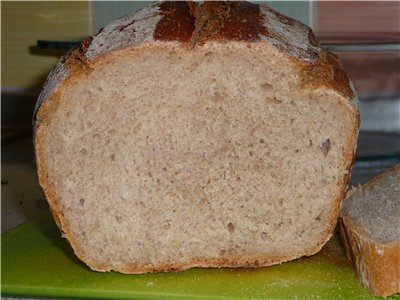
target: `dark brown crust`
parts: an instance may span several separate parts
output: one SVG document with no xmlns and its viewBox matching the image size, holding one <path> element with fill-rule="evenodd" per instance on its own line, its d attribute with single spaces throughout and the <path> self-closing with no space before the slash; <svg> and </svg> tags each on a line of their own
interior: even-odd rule
<svg viewBox="0 0 400 300">
<path fill-rule="evenodd" d="M 193 33 L 195 29 L 195 19 L 191 12 L 190 7 L 184 2 L 164 2 L 160 4 L 161 13 L 163 17 L 158 23 L 155 29 L 153 36 L 155 40 L 166 41 L 177 41 L 187 43 L 191 40 Z"/>
<path fill-rule="evenodd" d="M 195 24 L 195 29 L 193 33 L 190 42 L 192 48 L 196 45 L 201 45 L 213 41 L 230 41 L 253 42 L 259 42 L 263 40 L 281 41 L 273 45 L 281 51 L 286 52 L 292 47 L 300 58 L 304 53 L 313 61 L 318 57 L 319 47 L 319 43 L 311 30 L 301 23 L 278 12 L 268 7 L 243 1 L 206 1 L 201 5 L 194 3 L 189 5 L 191 14 L 194 16 Z M 282 28 L 285 32 L 285 26 L 294 26 L 304 29 L 307 33 L 307 41 L 309 45 L 306 50 L 302 49 L 297 49 L 292 40 L 282 34 Z M 268 18 L 267 14 L 275 17 L 270 21 L 283 26 L 280 30 L 275 30 L 278 28 L 269 27 L 265 22 L 265 18 Z M 175 16 L 183 25 L 186 21 L 177 12 Z M 157 29 L 154 35 L 156 41 L 158 38 Z M 173 41 L 177 36 L 168 38 Z"/>
<path fill-rule="evenodd" d="M 400 240 L 385 244 L 374 240 L 369 239 L 362 228 L 352 220 L 351 216 L 342 214 L 340 221 L 340 231 L 346 254 L 350 261 L 354 264 L 357 276 L 363 286 L 371 290 L 372 293 L 378 296 L 388 296 L 400 292 Z M 379 175 L 361 187 L 364 190 L 372 187 L 378 182 L 383 180 L 394 173 L 400 172 L 400 163 L 387 171 Z"/>
<path fill-rule="evenodd" d="M 231 2 L 220 1 L 204 2 L 204 4 L 200 4 L 188 1 L 189 2 L 165 2 L 160 5 L 163 17 L 157 25 L 156 29 L 153 36 L 155 40 L 168 41 L 178 40 L 184 42 L 191 42 L 202 43 L 213 40 L 259 41 L 261 35 L 268 35 L 268 30 L 263 24 L 261 17 L 259 5 L 243 1 Z M 196 37 L 195 33 L 195 21 L 197 30 L 201 33 L 201 37 Z M 288 20 L 283 15 L 281 20 Z"/>
<path fill-rule="evenodd" d="M 141 266 L 132 264 L 116 270 L 125 273 L 139 273 L 165 271 L 177 271 L 195 267 L 247 267 L 266 266 L 297 258 L 302 255 L 311 255 L 319 251 L 332 234 L 338 217 L 340 204 L 346 192 L 352 165 L 354 163 L 355 147 L 359 126 L 359 114 L 353 102 L 357 94 L 352 90 L 349 78 L 343 69 L 337 57 L 320 49 L 318 42 L 309 28 L 267 7 L 243 2 L 224 2 L 206 3 L 202 6 L 180 2 L 154 4 L 152 10 L 157 10 L 161 17 L 152 33 L 154 41 L 163 42 L 178 41 L 178 47 L 190 48 L 201 47 L 209 42 L 225 43 L 231 41 L 261 44 L 275 48 L 291 60 L 303 79 L 300 89 L 321 87 L 334 90 L 344 97 L 343 103 L 354 115 L 354 132 L 347 144 L 348 151 L 344 154 L 344 168 L 348 171 L 338 183 L 338 192 L 333 198 L 329 226 L 319 243 L 299 255 L 276 257 L 264 256 L 203 259 L 198 259 L 178 264 L 167 264 L 156 266 Z M 93 50 L 99 37 L 95 36 L 85 40 L 80 47 L 71 51 L 60 61 L 51 74 L 37 103 L 38 114 L 34 116 L 35 140 L 37 164 L 39 180 L 51 208 L 52 213 L 60 229 L 71 244 L 77 256 L 95 270 L 108 271 L 115 268 L 93 261 L 83 250 L 75 239 L 67 220 L 64 216 L 54 189 L 49 180 L 43 163 L 45 159 L 41 157 L 42 136 L 41 127 L 57 108 L 60 95 L 69 81 L 90 70 L 95 60 L 121 48 Z M 113 29 L 119 34 L 132 35 L 121 47 L 125 48 L 139 46 L 144 43 L 133 26 L 154 15 L 150 15 L 139 20 L 127 19 Z M 284 36 L 278 34 L 275 26 L 297 26 L 306 34 L 307 48 L 299 48 Z M 263 19 L 267 13 L 274 17 L 275 23 L 269 25 L 265 24 Z"/>
<path fill-rule="evenodd" d="M 206 2 L 202 5 L 200 10 L 196 10 L 206 17 L 206 21 L 203 25 L 202 35 L 198 42 L 203 43 L 210 40 L 231 40 L 252 42 L 259 41 L 261 35 L 268 35 L 268 29 L 263 24 L 262 17 L 260 13 L 260 6 L 252 3 L 240 1 L 236 2 L 217 2 Z"/>
</svg>

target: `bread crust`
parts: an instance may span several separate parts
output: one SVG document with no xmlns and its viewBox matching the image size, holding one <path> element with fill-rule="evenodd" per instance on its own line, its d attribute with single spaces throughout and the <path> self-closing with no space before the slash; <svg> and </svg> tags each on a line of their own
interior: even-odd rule
<svg viewBox="0 0 400 300">
<path fill-rule="evenodd" d="M 357 96 L 350 79 L 336 56 L 321 49 L 310 28 L 293 19 L 287 17 L 267 6 L 252 4 L 245 2 L 205 2 L 204 6 L 192 3 L 188 5 L 183 2 L 163 3 L 158 2 L 148 6 L 137 13 L 127 15 L 111 23 L 100 31 L 96 36 L 87 38 L 78 48 L 72 50 L 61 59 L 49 75 L 37 102 L 34 114 L 34 142 L 39 181 L 48 202 L 57 225 L 71 244 L 77 256 L 89 265 L 93 270 L 104 271 L 114 270 L 124 273 L 139 273 L 165 271 L 177 271 L 195 267 L 245 267 L 266 266 L 294 259 L 304 255 L 312 255 L 319 251 L 332 235 L 338 218 L 341 202 L 346 194 L 355 155 L 360 120 L 357 104 Z M 224 44 L 228 42 L 242 43 L 244 48 L 259 45 L 273 49 L 277 54 L 291 62 L 301 78 L 300 90 L 317 89 L 329 90 L 337 95 L 338 100 L 353 116 L 353 133 L 347 142 L 342 163 L 344 171 L 343 175 L 338 181 L 337 193 L 332 196 L 332 204 L 328 227 L 318 244 L 310 248 L 304 253 L 292 256 L 226 257 L 207 259 L 198 258 L 184 263 L 155 266 L 128 265 L 117 269 L 109 265 L 104 265 L 92 260 L 83 250 L 76 240 L 67 220 L 64 216 L 55 192 L 55 188 L 50 183 L 44 163 L 41 126 L 45 124 L 57 108 L 61 94 L 70 81 L 76 80 L 83 74 L 115 54 L 134 49 L 157 46 L 185 48 L 189 51 L 215 43 Z M 170 30 L 177 27 L 180 30 Z"/>
<path fill-rule="evenodd" d="M 370 289 L 372 293 L 378 296 L 387 296 L 400 292 L 400 240 L 396 240 L 389 243 L 384 243 L 371 239 L 361 225 L 356 222 L 352 217 L 341 211 L 340 226 L 340 232 L 347 257 L 354 263 L 357 276 L 364 287 Z M 400 172 L 400 164 L 376 177 L 361 187 L 363 189 L 369 189 L 378 182 L 383 180 L 388 176 Z M 349 196 L 353 195 L 358 189 L 350 191 Z"/>
</svg>

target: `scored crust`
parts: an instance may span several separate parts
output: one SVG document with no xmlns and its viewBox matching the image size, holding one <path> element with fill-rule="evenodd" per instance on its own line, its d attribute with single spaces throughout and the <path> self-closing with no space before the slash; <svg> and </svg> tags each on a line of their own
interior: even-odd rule
<svg viewBox="0 0 400 300">
<path fill-rule="evenodd" d="M 396 240 L 389 243 L 383 243 L 376 240 L 369 236 L 362 226 L 355 221 L 352 217 L 341 211 L 340 222 L 340 232 L 347 257 L 352 261 L 355 266 L 356 274 L 363 286 L 371 290 L 372 293 L 379 296 L 387 296 L 400 292 L 400 240 Z M 379 175 L 361 187 L 364 190 L 369 189 L 377 183 L 384 180 L 388 176 L 400 172 L 400 164 Z M 350 191 L 348 197 L 352 196 L 358 192 L 359 188 Z"/>
<path fill-rule="evenodd" d="M 246 43 L 264 43 L 275 48 L 284 56 L 293 60 L 302 73 L 304 85 L 316 88 L 320 86 L 325 86 L 335 90 L 347 99 L 357 118 L 357 96 L 350 79 L 344 70 L 337 56 L 321 48 L 311 29 L 298 21 L 283 15 L 277 11 L 265 5 L 257 5 L 242 1 L 234 2 L 216 2 L 205 2 L 203 6 L 193 2 L 191 8 L 184 2 L 157 2 L 145 7 L 137 12 L 128 14 L 112 22 L 100 30 L 97 35 L 89 37 L 82 42 L 80 46 L 67 53 L 56 65 L 48 76 L 35 107 L 35 116 L 43 101 L 55 91 L 60 83 L 77 71 L 88 66 L 97 59 L 114 51 L 131 47 L 155 43 L 172 43 L 176 46 L 192 48 L 196 45 L 202 45 L 212 42 L 240 41 Z"/>
<path fill-rule="evenodd" d="M 111 23 L 100 31 L 96 36 L 87 38 L 78 48 L 72 50 L 61 59 L 50 74 L 36 105 L 34 117 L 34 139 L 39 179 L 57 224 L 74 249 L 75 253 L 95 270 L 104 271 L 110 270 L 112 266 L 100 265 L 85 254 L 75 240 L 67 220 L 59 206 L 54 188 L 47 179 L 48 175 L 43 163 L 45 159 L 42 155 L 42 133 L 40 128 L 57 108 L 59 99 L 69 81 L 90 70 L 95 64 L 107 60 L 110 54 L 127 51 L 130 47 L 143 48 L 159 45 L 166 47 L 184 47 L 189 51 L 197 47 L 205 47 L 210 43 L 242 42 L 244 47 L 249 43 L 258 43 L 272 48 L 280 55 L 290 60 L 302 79 L 299 89 L 328 89 L 340 95 L 341 102 L 354 116 L 354 132 L 351 138 L 347 141 L 348 151 L 344 153 L 344 163 L 346 172 L 338 183 L 337 193 L 333 195 L 329 227 L 318 244 L 302 255 L 311 255 L 319 251 L 331 236 L 337 221 L 341 202 L 347 192 L 351 169 L 353 165 L 360 119 L 357 107 L 357 96 L 349 78 L 337 57 L 333 54 L 320 48 L 310 28 L 264 5 L 257 5 L 244 2 L 206 2 L 202 5 L 192 3 L 188 5 L 182 2 L 152 4 L 136 13 L 127 15 Z M 299 254 L 285 257 L 237 257 L 206 260 L 200 258 L 180 264 L 167 264 L 156 267 L 132 265 L 118 271 L 125 273 L 136 273 L 183 270 L 193 267 L 243 267 L 266 266 L 298 258 Z"/>
</svg>

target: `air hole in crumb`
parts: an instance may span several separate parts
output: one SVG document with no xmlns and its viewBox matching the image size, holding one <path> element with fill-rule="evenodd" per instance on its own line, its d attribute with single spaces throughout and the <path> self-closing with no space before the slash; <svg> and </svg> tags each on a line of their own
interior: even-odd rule
<svg viewBox="0 0 400 300">
<path fill-rule="evenodd" d="M 111 161 L 115 161 L 115 154 L 113 154 L 111 155 L 110 156 Z"/>
<path fill-rule="evenodd" d="M 313 143 L 311 139 L 309 141 L 309 145 L 312 146 L 313 146 Z"/>
<path fill-rule="evenodd" d="M 211 51 L 209 51 L 205 53 L 204 56 L 209 56 L 214 53 Z"/>
<path fill-rule="evenodd" d="M 293 124 L 295 120 L 293 117 L 291 120 L 290 118 L 290 123 Z"/>
<path fill-rule="evenodd" d="M 265 232 L 262 232 L 261 235 L 262 240 L 265 241 L 271 240 L 270 236 Z"/>
<path fill-rule="evenodd" d="M 273 86 L 271 84 L 267 83 L 263 83 L 261 86 L 264 91 L 269 92 L 273 90 Z"/>
<path fill-rule="evenodd" d="M 253 152 L 251 151 L 249 151 L 249 156 L 253 156 Z"/>
<path fill-rule="evenodd" d="M 165 229 L 169 229 L 171 226 L 170 221 L 169 219 L 166 223 L 166 224 L 163 225 L 164 230 Z"/>
<path fill-rule="evenodd" d="M 278 97 L 273 97 L 272 99 L 277 103 L 282 103 L 282 100 L 277 98 Z"/>
<path fill-rule="evenodd" d="M 228 225 L 227 226 L 230 233 L 233 233 L 235 229 L 234 225 L 232 223 L 228 223 Z"/>
<path fill-rule="evenodd" d="M 237 176 L 237 181 L 240 182 L 241 180 L 240 176 Z"/>
<path fill-rule="evenodd" d="M 226 172 L 224 169 L 223 174 L 220 175 L 220 179 L 221 177 L 224 181 L 226 178 Z"/>
<path fill-rule="evenodd" d="M 79 153 L 83 155 L 86 155 L 88 153 L 87 149 L 83 148 L 82 148 Z"/>
<path fill-rule="evenodd" d="M 208 199 L 206 198 L 202 198 L 199 203 L 199 205 L 203 206 L 207 204 L 208 204 Z"/>
<path fill-rule="evenodd" d="M 321 220 L 321 214 L 319 214 L 315 220 L 318 222 Z"/>
<path fill-rule="evenodd" d="M 330 139 L 328 139 L 324 142 L 323 142 L 321 146 L 320 146 L 322 151 L 325 156 L 327 156 L 330 150 L 330 148 L 331 144 Z"/>
<path fill-rule="evenodd" d="M 224 255 L 226 252 L 226 250 L 220 250 L 219 254 L 222 255 Z"/>
<path fill-rule="evenodd" d="M 260 139 L 259 142 L 260 143 L 264 143 L 266 141 L 264 139 Z"/>
<path fill-rule="evenodd" d="M 83 208 L 85 201 L 85 199 L 81 198 L 79 201 L 80 204 Z"/>
</svg>

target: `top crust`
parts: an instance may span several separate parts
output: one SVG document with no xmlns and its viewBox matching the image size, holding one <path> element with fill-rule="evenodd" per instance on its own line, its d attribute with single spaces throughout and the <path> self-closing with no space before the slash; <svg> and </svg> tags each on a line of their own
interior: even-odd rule
<svg viewBox="0 0 400 300">
<path fill-rule="evenodd" d="M 230 40 L 252 42 L 266 41 L 288 55 L 307 62 L 315 62 L 321 49 L 310 28 L 293 19 L 285 16 L 265 5 L 259 5 L 241 1 L 239 2 L 206 2 L 202 5 L 193 2 L 190 6 L 184 2 L 163 2 L 153 4 L 142 9 L 138 12 L 129 14 L 109 24 L 98 33 L 89 46 L 85 54 L 88 60 L 92 60 L 101 55 L 113 50 L 146 42 L 159 41 L 173 41 L 185 43 L 189 43 L 192 47 L 197 44 L 203 44 L 209 41 L 226 41 Z"/>
<path fill-rule="evenodd" d="M 231 41 L 247 43 L 263 43 L 268 47 L 276 48 L 277 52 L 293 61 L 299 70 L 305 87 L 317 88 L 323 86 L 330 88 L 348 99 L 347 106 L 357 114 L 357 96 L 349 78 L 338 59 L 334 54 L 321 49 L 311 29 L 296 20 L 292 19 L 265 5 L 254 4 L 242 1 L 236 2 L 214 1 L 201 4 L 193 2 L 155 2 L 143 8 L 137 12 L 128 14 L 112 22 L 102 29 L 98 34 L 83 41 L 79 47 L 68 52 L 57 64 L 49 75 L 35 107 L 34 118 L 43 101 L 55 92 L 60 82 L 68 78 L 76 71 L 89 66 L 96 59 L 113 51 L 153 43 L 175 43 L 179 46 L 191 49 L 204 46 L 209 43 L 225 43 Z"/>
</svg>

